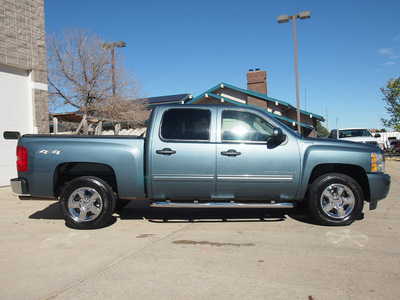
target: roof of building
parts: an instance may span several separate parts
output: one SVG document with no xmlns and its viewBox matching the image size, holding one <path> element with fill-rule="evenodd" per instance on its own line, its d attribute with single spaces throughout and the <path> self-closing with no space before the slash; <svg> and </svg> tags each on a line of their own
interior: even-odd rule
<svg viewBox="0 0 400 300">
<path fill-rule="evenodd" d="M 222 82 L 214 87 L 186 103 L 189 104 L 195 102 L 201 98 L 205 96 L 205 94 L 209 94 L 220 89 L 224 87 L 244 93 L 248 95 L 262 100 L 274 102 L 292 109 L 297 110 L 297 108 L 288 103 L 284 101 L 273 98 L 261 93 L 255 91 L 242 89 L 238 87 L 228 84 Z M 321 121 L 325 121 L 325 119 L 321 116 L 314 113 L 299 109 L 302 114 L 311 115 L 317 119 Z"/>
<path fill-rule="evenodd" d="M 250 104 L 243 104 L 234 100 L 230 99 L 226 97 L 222 97 L 214 93 L 223 88 L 228 88 L 245 94 L 259 99 L 276 103 L 285 106 L 294 110 L 297 110 L 297 108 L 288 103 L 284 101 L 273 98 L 261 93 L 255 91 L 242 89 L 232 85 L 228 84 L 222 82 L 207 91 L 192 99 L 186 102 L 186 104 L 191 104 L 205 97 L 211 97 L 225 101 L 237 105 L 255 107 L 262 110 L 266 111 L 274 117 L 280 120 L 297 124 L 297 120 L 293 120 L 276 114 L 271 113 L 264 109 L 254 105 Z M 322 116 L 307 111 L 301 110 L 299 111 L 303 114 L 309 115 L 316 119 L 320 121 L 326 121 Z M 301 126 L 308 128 L 312 126 L 301 122 Z"/>
<path fill-rule="evenodd" d="M 179 103 L 179 102 L 186 101 L 186 100 L 191 98 L 191 94 L 186 93 L 184 94 L 177 94 L 173 95 L 161 96 L 147 98 L 148 103 L 152 106 L 160 104 Z"/>
</svg>

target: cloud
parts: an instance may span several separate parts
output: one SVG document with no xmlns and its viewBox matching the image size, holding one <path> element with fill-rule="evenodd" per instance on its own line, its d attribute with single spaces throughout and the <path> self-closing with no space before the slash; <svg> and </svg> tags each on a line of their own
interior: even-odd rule
<svg viewBox="0 0 400 300">
<path fill-rule="evenodd" d="M 391 62 L 387 62 L 383 64 L 381 65 L 383 66 L 387 66 L 396 65 L 396 62 L 390 61 Z"/>
<path fill-rule="evenodd" d="M 400 42 L 400 35 L 399 35 L 395 37 L 393 39 L 394 42 Z"/>
<path fill-rule="evenodd" d="M 393 55 L 394 53 L 394 49 L 392 48 L 383 48 L 379 50 L 378 49 L 378 54 L 387 55 Z"/>
</svg>

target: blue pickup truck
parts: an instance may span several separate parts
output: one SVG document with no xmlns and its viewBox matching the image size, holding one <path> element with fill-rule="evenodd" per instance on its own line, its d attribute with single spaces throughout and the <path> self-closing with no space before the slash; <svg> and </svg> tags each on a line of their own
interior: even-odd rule
<svg viewBox="0 0 400 300">
<path fill-rule="evenodd" d="M 376 209 L 378 201 L 386 197 L 390 187 L 390 176 L 384 173 L 385 163 L 381 150 L 376 146 L 358 143 L 327 139 L 305 139 L 264 111 L 248 107 L 212 105 L 166 105 L 153 108 L 145 138 L 133 136 L 84 136 L 26 135 L 19 139 L 17 150 L 17 160 L 18 178 L 10 180 L 13 192 L 22 195 L 59 198 L 62 213 L 68 226 L 76 228 L 95 228 L 104 226 L 113 214 L 115 207 L 134 199 L 149 199 L 152 205 L 174 207 L 289 208 L 303 202 L 307 203 L 311 215 L 320 223 L 326 225 L 349 225 L 360 217 L 365 201 L 369 202 L 370 209 Z"/>
</svg>

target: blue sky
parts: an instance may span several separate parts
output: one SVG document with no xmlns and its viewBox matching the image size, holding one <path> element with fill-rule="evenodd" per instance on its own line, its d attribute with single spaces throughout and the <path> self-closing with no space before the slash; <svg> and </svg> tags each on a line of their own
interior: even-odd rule
<svg viewBox="0 0 400 300">
<path fill-rule="evenodd" d="M 296 106 L 296 93 L 294 64 L 293 23 L 278 24 L 277 15 L 294 14 L 309 10 L 312 19 L 297 21 L 298 56 L 299 64 L 300 102 L 301 108 L 325 117 L 328 110 L 329 129 L 333 129 L 338 121 L 340 128 L 352 127 L 383 128 L 380 118 L 387 117 L 385 106 L 380 89 L 392 78 L 400 78 L 400 9 L 398 0 L 338 0 L 334 1 L 308 0 L 241 0 L 206 0 L 202 1 L 164 0 L 141 1 L 115 0 L 45 0 L 46 32 L 58 33 L 64 28 L 75 26 L 87 28 L 108 41 L 124 40 L 128 47 L 115 50 L 124 54 L 127 66 L 141 82 L 144 94 L 149 97 L 182 93 L 191 93 L 194 97 L 221 82 L 247 89 L 246 73 L 251 69 L 258 68 L 267 71 L 268 95 Z"/>
</svg>

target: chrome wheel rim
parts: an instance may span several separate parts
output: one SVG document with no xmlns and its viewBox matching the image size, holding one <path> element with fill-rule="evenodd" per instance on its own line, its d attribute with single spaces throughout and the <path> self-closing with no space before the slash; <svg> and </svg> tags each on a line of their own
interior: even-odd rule
<svg viewBox="0 0 400 300">
<path fill-rule="evenodd" d="M 68 200 L 68 209 L 73 219 L 78 222 L 86 222 L 91 221 L 97 218 L 100 214 L 103 208 L 103 202 L 102 198 L 98 192 L 94 189 L 89 187 L 81 187 L 83 188 L 76 189 L 70 196 Z"/>
<path fill-rule="evenodd" d="M 354 194 L 351 189 L 347 186 L 342 184 L 331 184 L 324 190 L 321 196 L 320 201 L 321 207 L 324 213 L 330 217 L 337 219 L 343 219 L 350 215 L 354 208 L 355 204 L 355 198 Z"/>
</svg>

